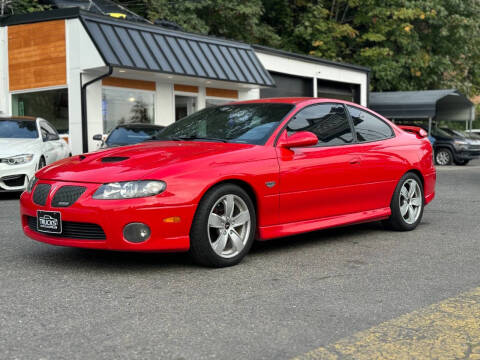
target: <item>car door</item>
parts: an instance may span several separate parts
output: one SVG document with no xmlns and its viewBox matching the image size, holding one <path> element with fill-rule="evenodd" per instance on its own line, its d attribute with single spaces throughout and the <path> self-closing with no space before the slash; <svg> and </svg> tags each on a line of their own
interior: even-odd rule
<svg viewBox="0 0 480 360">
<path fill-rule="evenodd" d="M 397 182 L 403 174 L 404 168 L 403 160 L 396 154 L 399 149 L 395 147 L 395 133 L 388 123 L 367 110 L 351 105 L 347 105 L 347 109 L 352 121 L 357 141 L 357 149 L 360 157 L 361 165 L 358 169 L 357 174 L 357 178 L 362 184 L 358 190 L 358 194 L 362 208 L 365 211 L 389 207 L 392 195 L 396 186 Z"/>
<path fill-rule="evenodd" d="M 58 134 L 51 124 L 50 124 L 45 120 L 41 119 L 40 122 L 40 126 L 42 135 L 43 143 L 44 155 L 46 159 L 46 163 L 49 164 L 63 158 L 64 148 L 63 143 L 60 139 Z"/>
<path fill-rule="evenodd" d="M 302 147 L 287 149 L 277 145 L 277 150 L 280 172 L 280 223 L 287 223 L 322 218 L 356 212 L 361 208 L 356 192 L 359 183 L 358 176 L 360 161 L 357 147 L 354 140 L 353 131 L 343 103 L 320 103 L 303 108 L 290 120 L 281 136 L 285 137 L 299 131 L 310 131 L 317 135 L 318 139 L 317 145 L 309 147 Z"/>
</svg>

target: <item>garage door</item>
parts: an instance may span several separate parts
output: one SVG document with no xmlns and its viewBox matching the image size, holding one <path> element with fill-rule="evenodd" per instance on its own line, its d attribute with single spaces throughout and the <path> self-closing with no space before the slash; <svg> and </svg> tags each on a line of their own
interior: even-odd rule
<svg viewBox="0 0 480 360">
<path fill-rule="evenodd" d="M 276 86 L 275 88 L 266 88 L 260 90 L 260 98 L 283 97 L 311 97 L 313 94 L 313 86 L 311 78 L 307 78 L 299 77 L 277 73 L 270 72 L 271 75 L 275 82 Z"/>
</svg>

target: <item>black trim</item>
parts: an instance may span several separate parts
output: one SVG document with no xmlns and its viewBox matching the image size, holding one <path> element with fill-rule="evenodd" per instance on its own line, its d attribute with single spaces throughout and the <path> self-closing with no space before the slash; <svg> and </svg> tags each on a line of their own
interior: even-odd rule
<svg viewBox="0 0 480 360">
<path fill-rule="evenodd" d="M 0 18 L 0 27 L 16 25 L 48 21 L 65 19 L 78 18 L 82 11 L 78 8 L 64 8 L 66 9 L 46 10 L 48 11 L 35 12 L 23 14 L 8 15 Z"/>
<path fill-rule="evenodd" d="M 113 67 L 109 66 L 108 72 L 101 75 L 89 81 L 81 86 L 81 112 L 82 134 L 82 150 L 84 153 L 88 152 L 88 129 L 87 112 L 87 108 L 86 91 L 87 87 L 93 83 L 111 75 L 113 72 Z"/>
<path fill-rule="evenodd" d="M 252 47 L 260 52 L 272 53 L 283 57 L 292 58 L 296 58 L 311 62 L 324 64 L 326 65 L 344 68 L 365 72 L 371 72 L 371 69 L 369 67 L 365 67 L 358 65 L 346 63 L 342 63 L 329 60 L 309 55 L 300 54 L 286 51 L 265 46 L 261 45 L 252 45 Z"/>
</svg>

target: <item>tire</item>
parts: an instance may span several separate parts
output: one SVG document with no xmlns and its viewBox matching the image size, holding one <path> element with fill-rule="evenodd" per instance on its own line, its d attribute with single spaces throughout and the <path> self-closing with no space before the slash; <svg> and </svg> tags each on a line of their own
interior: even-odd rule
<svg viewBox="0 0 480 360">
<path fill-rule="evenodd" d="M 425 203 L 423 186 L 421 180 L 416 174 L 409 172 L 404 175 L 397 184 L 390 206 L 391 210 L 391 215 L 389 219 L 384 221 L 385 226 L 397 231 L 410 231 L 416 228 L 421 221 L 423 214 Z M 414 190 L 413 196 L 410 198 L 410 189 Z"/>
<path fill-rule="evenodd" d="M 44 156 L 42 156 L 39 161 L 38 167 L 37 170 L 39 170 L 47 165 L 46 164 L 46 163 L 44 158 L 42 157 Z"/>
<path fill-rule="evenodd" d="M 453 156 L 451 151 L 447 148 L 439 148 L 435 153 L 435 160 L 436 164 L 442 166 L 451 165 L 453 160 Z"/>
<path fill-rule="evenodd" d="M 468 164 L 470 160 L 454 160 L 454 162 L 455 164 L 460 166 L 464 166 Z"/>
<path fill-rule="evenodd" d="M 249 251 L 253 243 L 256 230 L 256 213 L 252 200 L 246 192 L 238 186 L 233 184 L 221 184 L 210 189 L 204 196 L 200 202 L 193 221 L 190 233 L 190 255 L 198 264 L 211 267 L 224 267 L 238 264 Z M 235 219 L 241 225 L 234 226 Z"/>
</svg>

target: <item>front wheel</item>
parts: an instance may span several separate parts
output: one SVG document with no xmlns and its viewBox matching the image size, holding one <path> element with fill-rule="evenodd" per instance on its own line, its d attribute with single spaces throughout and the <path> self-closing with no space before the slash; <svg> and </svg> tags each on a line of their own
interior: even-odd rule
<svg viewBox="0 0 480 360">
<path fill-rule="evenodd" d="M 394 230 L 401 231 L 409 231 L 415 229 L 422 219 L 424 207 L 424 194 L 422 182 L 416 174 L 412 173 L 407 173 L 402 177 L 397 185 L 390 205 L 391 209 L 391 215 L 389 219 L 385 221 L 386 225 Z"/>
<path fill-rule="evenodd" d="M 231 266 L 239 263 L 251 248 L 254 238 L 256 227 L 256 218 L 254 205 L 248 194 L 241 188 L 233 184 L 223 184 L 210 189 L 200 203 L 194 218 L 190 234 L 190 254 L 196 262 L 202 265 L 214 267 L 220 267 Z"/>
</svg>

